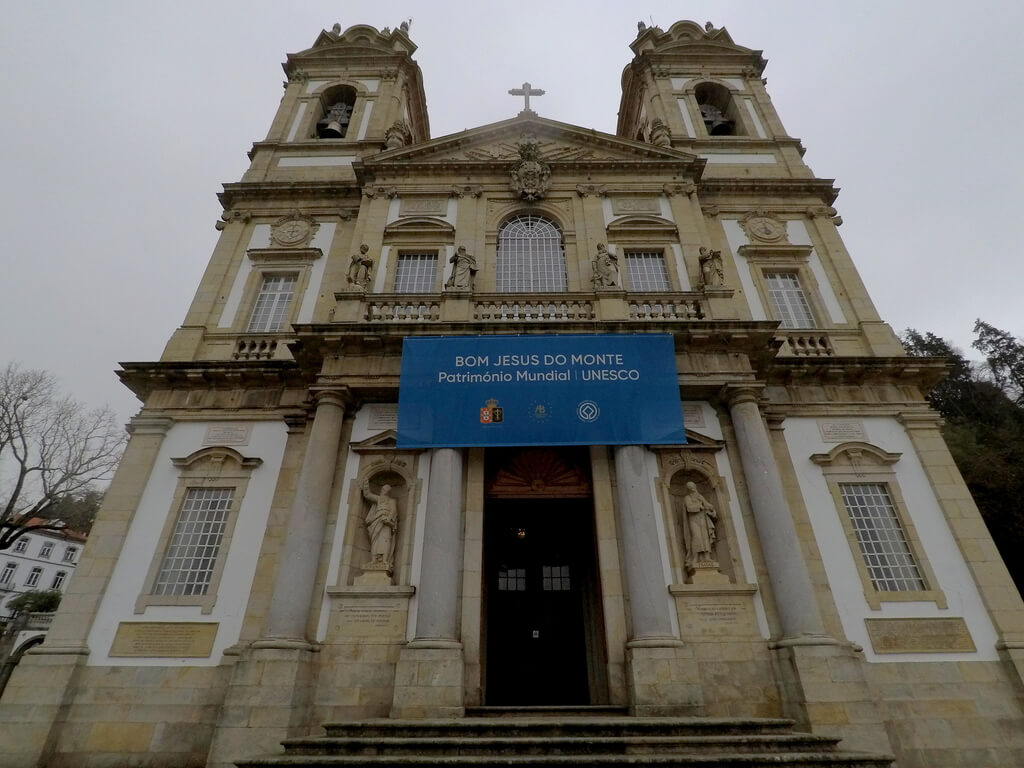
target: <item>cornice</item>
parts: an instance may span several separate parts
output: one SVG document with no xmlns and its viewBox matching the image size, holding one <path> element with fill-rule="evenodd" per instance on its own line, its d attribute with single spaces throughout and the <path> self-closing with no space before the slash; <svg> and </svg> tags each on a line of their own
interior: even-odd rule
<svg viewBox="0 0 1024 768">
<path fill-rule="evenodd" d="M 218 193 L 218 198 L 224 209 L 229 210 L 246 202 L 293 200 L 327 200 L 336 213 L 339 207 L 349 203 L 353 211 L 358 209 L 362 195 L 361 186 L 351 181 L 332 181 L 262 182 L 239 182 L 223 184 L 223 192 Z M 315 213 L 320 206 L 315 204 L 302 206 L 309 212 Z"/>
<path fill-rule="evenodd" d="M 787 386 L 799 385 L 858 386 L 872 382 L 917 386 L 923 395 L 948 375 L 948 365 L 943 359 L 910 356 L 890 357 L 843 357 L 832 356 L 823 358 L 775 357 L 761 373 L 770 385 Z"/>
<path fill-rule="evenodd" d="M 258 386 L 308 386 L 315 377 L 304 371 L 293 361 L 217 361 L 213 362 L 121 362 L 121 370 L 116 371 L 120 381 L 142 400 L 155 390 L 176 388 L 227 389 Z"/>
<path fill-rule="evenodd" d="M 834 186 L 834 179 L 737 178 L 715 178 L 701 180 L 698 192 L 703 202 L 708 203 L 716 196 L 725 196 L 748 195 L 762 197 L 788 197 L 811 196 L 821 199 L 826 205 L 831 205 L 838 196 L 839 189 Z"/>
</svg>

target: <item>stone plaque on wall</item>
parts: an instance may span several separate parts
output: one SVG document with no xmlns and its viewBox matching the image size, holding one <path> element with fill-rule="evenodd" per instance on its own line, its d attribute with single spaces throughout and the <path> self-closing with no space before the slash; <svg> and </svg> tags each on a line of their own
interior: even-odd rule
<svg viewBox="0 0 1024 768">
<path fill-rule="evenodd" d="M 819 431 L 824 442 L 839 443 L 850 441 L 867 441 L 867 436 L 862 422 L 854 419 L 838 420 L 823 420 L 818 420 Z"/>
<path fill-rule="evenodd" d="M 210 622 L 120 622 L 109 655 L 115 657 L 166 658 L 205 658 L 210 656 L 219 624 Z"/>
<path fill-rule="evenodd" d="M 439 197 L 410 197 L 401 199 L 399 215 L 403 216 L 412 215 L 444 215 L 447 210 L 447 199 Z"/>
<path fill-rule="evenodd" d="M 398 412 L 396 404 L 373 404 L 368 406 L 368 428 L 372 430 L 379 430 L 396 429 L 398 421 Z"/>
<path fill-rule="evenodd" d="M 332 636 L 340 638 L 370 638 L 394 640 L 404 639 L 408 608 L 405 602 L 398 604 L 375 605 L 371 604 L 358 604 L 341 605 L 332 616 Z"/>
<path fill-rule="evenodd" d="M 976 648 L 964 621 L 961 617 L 947 618 L 864 619 L 873 650 L 879 654 L 902 653 L 926 653 L 975 652 Z"/>
<path fill-rule="evenodd" d="M 614 215 L 624 215 L 640 213 L 655 214 L 660 214 L 660 205 L 658 199 L 654 197 L 641 197 L 637 198 L 627 197 L 612 197 L 612 210 Z"/>
<path fill-rule="evenodd" d="M 690 404 L 684 403 L 682 406 L 683 418 L 685 427 L 705 427 L 704 409 L 698 404 Z"/>
<path fill-rule="evenodd" d="M 207 427 L 202 445 L 248 445 L 251 434 L 251 424 L 231 423 L 212 424 Z"/>
<path fill-rule="evenodd" d="M 747 637 L 759 635 L 753 603 L 754 588 L 740 585 L 709 587 L 693 585 L 672 585 L 669 590 L 676 600 L 680 629 L 683 639 L 710 639 L 720 637 Z"/>
</svg>

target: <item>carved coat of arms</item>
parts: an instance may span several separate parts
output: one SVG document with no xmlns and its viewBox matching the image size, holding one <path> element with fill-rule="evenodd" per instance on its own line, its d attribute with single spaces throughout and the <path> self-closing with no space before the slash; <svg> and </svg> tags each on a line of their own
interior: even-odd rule
<svg viewBox="0 0 1024 768">
<path fill-rule="evenodd" d="M 512 188 L 526 200 L 533 201 L 540 199 L 546 191 L 550 183 L 551 170 L 549 166 L 541 160 L 539 143 L 531 136 L 524 136 L 518 146 L 520 159 L 516 166 L 510 172 Z"/>
</svg>

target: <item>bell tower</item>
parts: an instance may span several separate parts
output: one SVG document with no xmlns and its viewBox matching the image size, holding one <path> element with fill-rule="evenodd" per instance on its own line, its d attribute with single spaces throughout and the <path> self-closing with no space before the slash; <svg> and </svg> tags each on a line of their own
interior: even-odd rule
<svg viewBox="0 0 1024 768">
<path fill-rule="evenodd" d="M 788 137 L 765 89 L 762 73 L 767 63 L 761 52 L 735 44 L 725 28 L 715 28 L 709 21 L 703 28 L 691 21 L 679 21 L 667 31 L 638 22 L 638 35 L 630 46 L 636 56 L 624 69 L 617 133 L 623 137 L 697 153 L 724 151 L 742 152 L 767 145 L 791 144 L 794 175 L 809 175 L 800 158 L 799 141 Z"/>
</svg>

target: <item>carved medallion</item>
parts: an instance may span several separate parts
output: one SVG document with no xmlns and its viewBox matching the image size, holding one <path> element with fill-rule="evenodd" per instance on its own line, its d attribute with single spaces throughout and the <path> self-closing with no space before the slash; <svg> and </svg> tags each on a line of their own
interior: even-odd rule
<svg viewBox="0 0 1024 768">
<path fill-rule="evenodd" d="M 566 462 L 562 455 L 556 450 L 544 448 L 530 448 L 517 451 L 504 466 L 500 467 L 487 486 L 486 493 L 491 498 L 580 498 L 590 496 L 590 484 L 580 467 Z"/>
<path fill-rule="evenodd" d="M 551 170 L 549 166 L 540 159 L 540 148 L 536 138 L 530 135 L 525 135 L 519 143 L 518 148 L 520 159 L 518 163 L 510 172 L 512 188 L 524 199 L 528 201 L 534 201 L 543 197 L 550 183 Z"/>
<path fill-rule="evenodd" d="M 754 211 L 744 216 L 740 221 L 741 225 L 751 241 L 773 243 L 785 240 L 786 234 L 786 225 L 772 214 L 762 211 Z"/>
<path fill-rule="evenodd" d="M 286 247 L 298 247 L 308 245 L 320 226 L 315 219 L 296 210 L 275 222 L 271 229 L 271 239 L 276 245 Z"/>
</svg>

